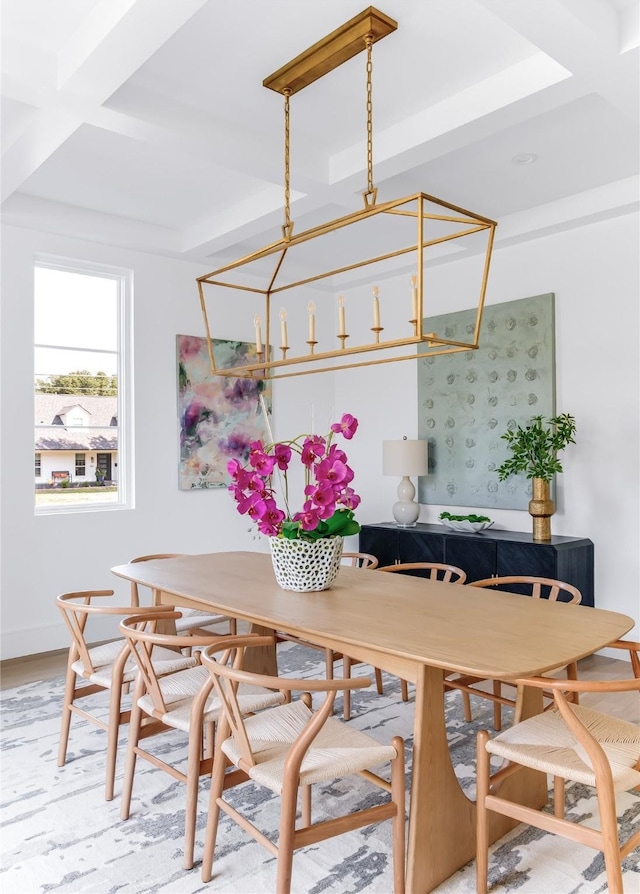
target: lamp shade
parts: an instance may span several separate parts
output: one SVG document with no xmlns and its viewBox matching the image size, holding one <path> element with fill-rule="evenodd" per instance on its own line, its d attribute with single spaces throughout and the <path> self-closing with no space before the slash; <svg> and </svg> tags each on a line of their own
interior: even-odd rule
<svg viewBox="0 0 640 894">
<path fill-rule="evenodd" d="M 401 440 L 383 441 L 383 475 L 404 477 L 405 476 L 413 477 L 426 475 L 428 470 L 428 445 L 426 440 L 410 440 L 405 438 Z"/>
</svg>

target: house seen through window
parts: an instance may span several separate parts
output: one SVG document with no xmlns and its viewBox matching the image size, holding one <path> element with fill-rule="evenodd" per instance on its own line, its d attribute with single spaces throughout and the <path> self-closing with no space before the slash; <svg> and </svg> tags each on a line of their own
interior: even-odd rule
<svg viewBox="0 0 640 894">
<path fill-rule="evenodd" d="M 127 320 L 129 311 L 129 277 L 126 272 L 46 259 L 35 264 L 35 512 L 118 508 L 128 505 L 126 389 L 125 361 L 128 344 Z"/>
</svg>

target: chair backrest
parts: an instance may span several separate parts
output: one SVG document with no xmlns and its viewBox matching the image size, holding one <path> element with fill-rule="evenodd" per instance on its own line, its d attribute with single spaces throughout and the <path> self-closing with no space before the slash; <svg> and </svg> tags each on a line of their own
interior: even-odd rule
<svg viewBox="0 0 640 894">
<path fill-rule="evenodd" d="M 542 598 L 551 601 L 559 601 L 571 604 L 579 604 L 582 599 L 581 592 L 574 586 L 561 581 L 542 577 L 522 575 L 489 578 L 471 582 L 469 586 L 482 588 L 499 587 L 508 591 L 511 587 L 514 592 L 532 596 L 534 598 Z"/>
<path fill-rule="evenodd" d="M 208 669 L 221 704 L 221 712 L 216 741 L 222 741 L 232 733 L 242 758 L 238 764 L 243 769 L 255 766 L 255 760 L 244 724 L 245 717 L 238 702 L 238 685 L 243 684 L 286 692 L 299 691 L 304 693 L 303 700 L 311 710 L 310 692 L 325 692 L 326 696 L 293 744 L 285 768 L 285 772 L 297 773 L 307 750 L 333 710 L 336 691 L 364 688 L 372 684 L 370 678 L 360 677 L 345 679 L 294 679 L 247 672 L 242 669 L 246 648 L 274 645 L 275 636 L 245 635 L 219 637 L 217 643 L 204 649 L 201 655 L 202 664 Z"/>
<path fill-rule="evenodd" d="M 70 664 L 76 660 L 80 659 L 87 674 L 95 672 L 90 653 L 90 648 L 86 641 L 85 632 L 87 621 L 90 615 L 126 617 L 131 614 L 131 606 L 126 606 L 110 604 L 94 604 L 91 600 L 111 597 L 115 594 L 113 590 L 92 590 L 67 593 L 59 595 L 56 600 L 72 639 L 69 657 Z M 144 617 L 153 611 L 161 613 L 163 617 L 169 612 L 174 612 L 173 606 L 159 606 L 154 609 L 150 607 L 139 610 Z M 124 641 L 122 650 L 127 651 Z"/>
<path fill-rule="evenodd" d="M 150 554 L 136 557 L 129 560 L 129 564 L 133 564 L 152 560 L 173 558 L 177 558 L 183 555 L 182 553 L 163 553 L 161 554 Z M 136 607 L 140 605 L 140 596 L 137 582 L 131 581 L 131 606 Z"/>
<path fill-rule="evenodd" d="M 377 568 L 379 563 L 376 557 L 368 553 L 352 552 L 343 552 L 342 557 L 343 560 L 348 560 L 350 565 L 353 567 L 374 569 Z"/>
<path fill-rule="evenodd" d="M 153 715 L 160 719 L 167 711 L 153 659 L 154 648 L 158 646 L 175 651 L 179 657 L 183 648 L 202 649 L 220 638 L 217 634 L 201 635 L 159 633 L 156 628 L 160 621 L 175 620 L 181 617 L 181 613 L 172 609 L 168 612 L 163 611 L 163 606 L 154 606 L 145 611 L 139 610 L 133 617 L 129 608 L 128 616 L 119 623 L 120 630 L 127 642 L 131 653 L 140 671 L 140 677 L 144 688 L 151 698 L 153 705 Z M 213 687 L 212 682 L 200 691 L 194 702 L 195 710 L 203 706 Z"/>
<path fill-rule="evenodd" d="M 414 562 L 410 563 L 401 563 L 378 568 L 379 571 L 405 573 L 416 575 L 434 580 L 439 580 L 448 583 L 458 583 L 463 584 L 466 580 L 466 572 L 459 567 L 447 564 L 427 562 Z"/>
</svg>

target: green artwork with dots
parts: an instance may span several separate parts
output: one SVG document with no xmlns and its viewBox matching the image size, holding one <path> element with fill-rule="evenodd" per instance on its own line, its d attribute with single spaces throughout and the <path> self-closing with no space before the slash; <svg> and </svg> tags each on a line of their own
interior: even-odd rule
<svg viewBox="0 0 640 894">
<path fill-rule="evenodd" d="M 514 425 L 525 425 L 534 415 L 555 416 L 555 355 L 554 294 L 550 293 L 484 307 L 478 350 L 428 357 L 418 360 L 418 437 L 429 442 L 429 473 L 418 481 L 418 502 L 429 504 L 526 510 L 531 496 L 531 481 L 519 474 L 500 483 L 496 470 L 509 454 L 508 445 L 500 436 Z M 474 329 L 476 309 L 425 318 L 422 331 L 435 332 L 452 339 L 468 340 Z"/>
</svg>

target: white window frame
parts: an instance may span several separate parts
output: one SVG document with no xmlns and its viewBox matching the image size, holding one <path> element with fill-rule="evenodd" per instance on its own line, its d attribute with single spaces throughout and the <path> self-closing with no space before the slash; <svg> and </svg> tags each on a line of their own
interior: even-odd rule
<svg viewBox="0 0 640 894">
<path fill-rule="evenodd" d="M 47 268 L 71 273 L 98 276 L 117 280 L 117 324 L 118 336 L 117 369 L 118 392 L 117 397 L 118 441 L 118 492 L 116 501 L 59 505 L 34 506 L 35 516 L 127 510 L 133 509 L 135 505 L 134 490 L 135 481 L 134 468 L 134 423 L 133 400 L 134 391 L 133 374 L 133 270 L 86 261 L 41 254 L 36 254 L 34 258 L 34 273 L 36 268 Z"/>
</svg>

